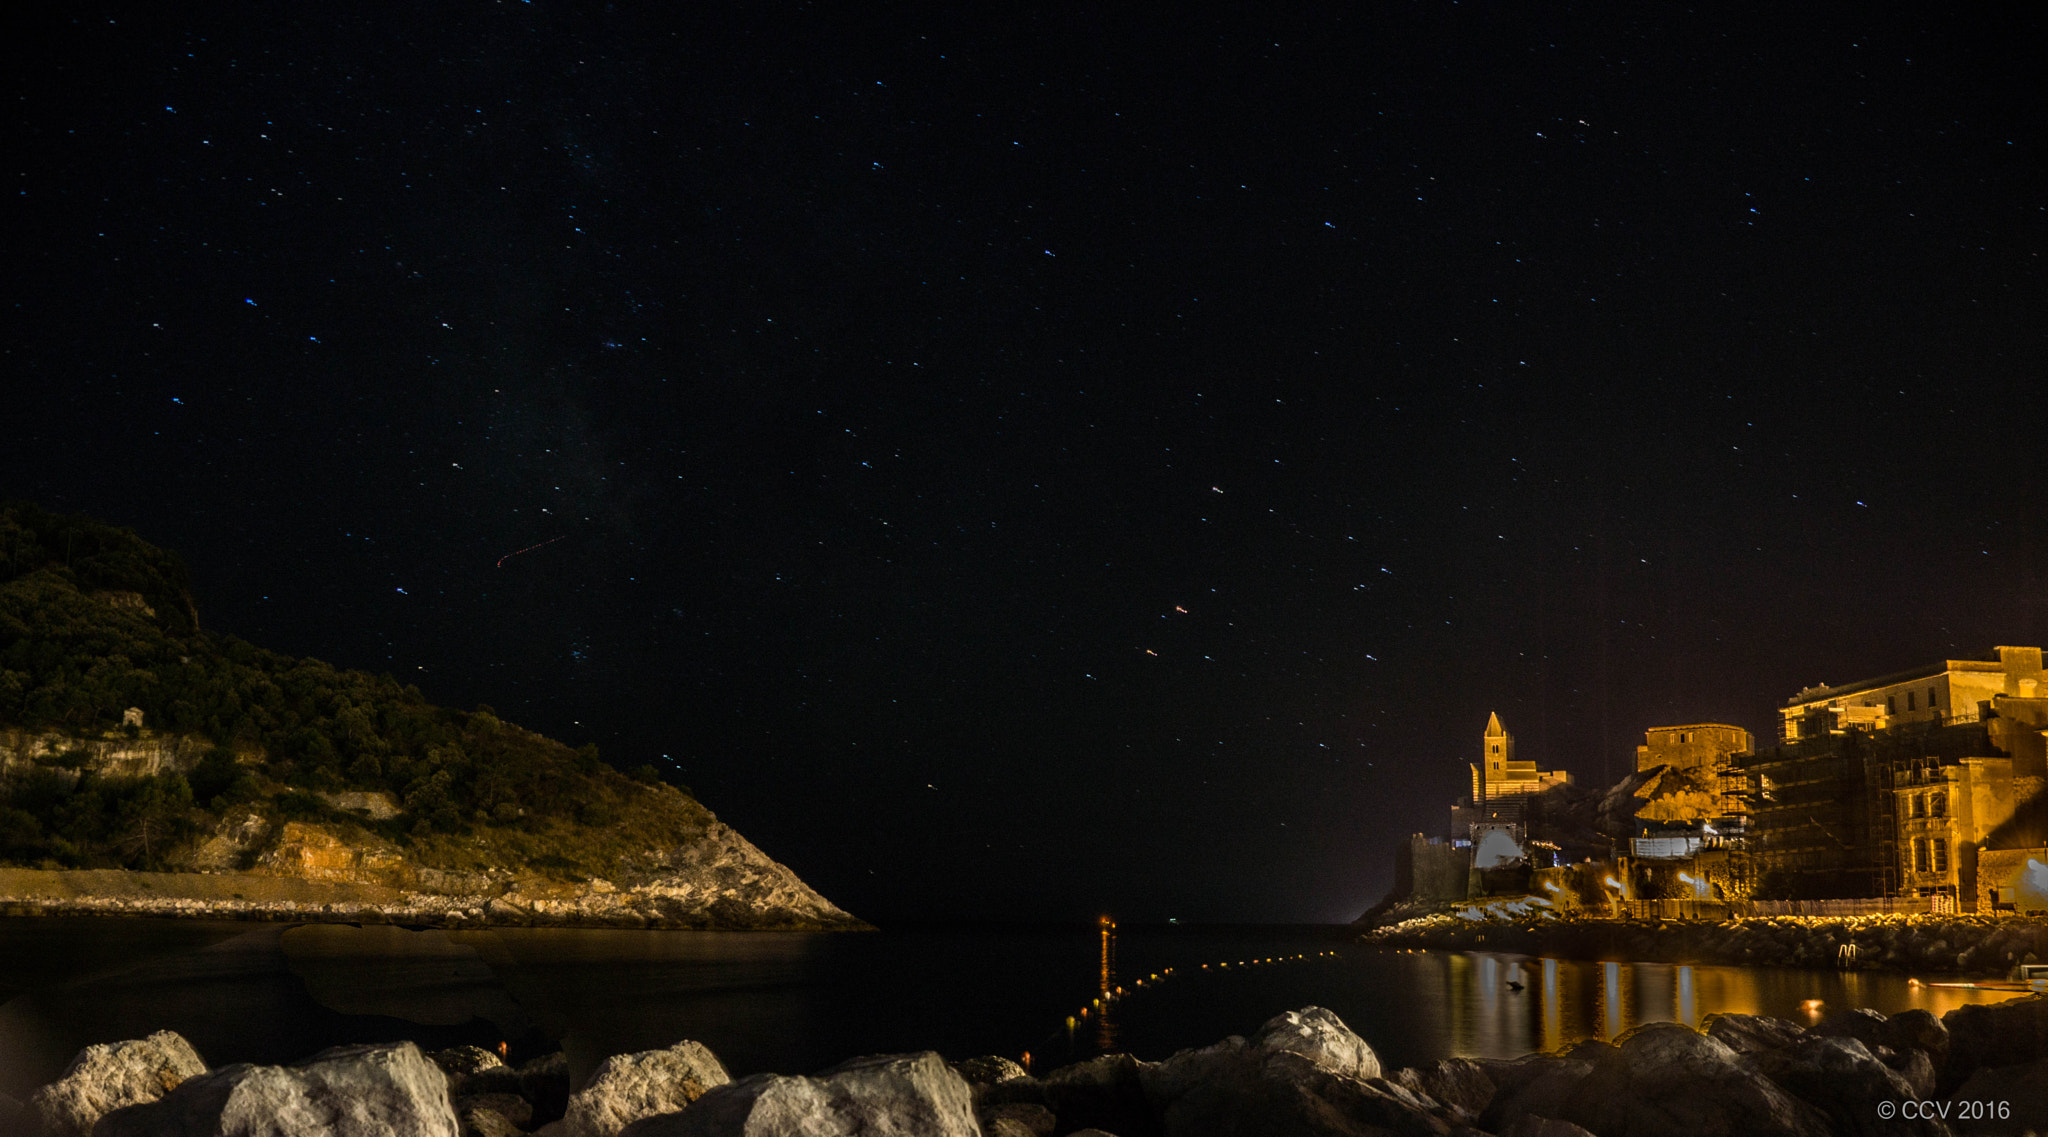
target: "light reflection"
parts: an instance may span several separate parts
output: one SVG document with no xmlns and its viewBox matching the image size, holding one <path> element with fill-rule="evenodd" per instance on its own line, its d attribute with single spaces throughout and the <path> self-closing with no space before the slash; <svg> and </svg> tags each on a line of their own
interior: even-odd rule
<svg viewBox="0 0 2048 1137">
<path fill-rule="evenodd" d="M 1096 1019 L 1095 1044 L 1099 1053 L 1113 1053 L 1117 1050 L 1118 1030 L 1112 1010 L 1115 997 L 1122 993 L 1116 986 L 1116 924 L 1111 917 L 1105 915 L 1099 918 L 1100 950 L 1098 984 L 1099 995 L 1092 1004 L 1099 1009 Z"/>
<path fill-rule="evenodd" d="M 1620 973 L 1621 965 L 1617 962 L 1606 962 L 1603 968 L 1602 1004 L 1605 1010 L 1605 1033 L 1600 1037 L 1604 1040 L 1611 1041 L 1622 1033 L 1624 1018 L 1621 990 Z"/>
<path fill-rule="evenodd" d="M 1542 1012 L 1541 1049 L 1548 1051 L 1559 1049 L 1565 1045 L 1559 983 L 1559 968 L 1557 960 L 1547 958 L 1542 961 L 1543 969 L 1543 979 L 1541 988 Z"/>
<path fill-rule="evenodd" d="M 1906 976 L 1872 972 L 1847 973 L 1790 969 L 1611 961 L 1578 961 L 1481 952 L 1443 953 L 1421 952 L 1407 955 L 1427 969 L 1417 977 L 1440 991 L 1442 1035 L 1434 1045 L 1451 1055 L 1510 1058 L 1536 1051 L 1555 1052 L 1587 1039 L 1614 1040 L 1647 1021 L 1676 1021 L 1697 1028 L 1716 1013 L 1760 1014 L 1809 1025 L 1836 1008 L 1869 1006 L 1890 1014 L 1920 1007 L 1938 1016 L 1967 1003 L 1996 1002 L 2011 998 L 2014 992 L 1910 983 Z"/>
</svg>

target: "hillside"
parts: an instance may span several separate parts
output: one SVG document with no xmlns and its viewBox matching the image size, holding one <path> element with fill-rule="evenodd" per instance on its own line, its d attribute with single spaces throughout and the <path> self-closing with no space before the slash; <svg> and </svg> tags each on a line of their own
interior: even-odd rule
<svg viewBox="0 0 2048 1137">
<path fill-rule="evenodd" d="M 0 874 L 0 904 L 70 894 L 113 871 L 250 875 L 390 891 L 388 902 L 445 911 L 494 913 L 497 921 L 708 927 L 861 927 L 717 819 L 683 787 L 664 784 L 651 766 L 621 774 L 588 746 L 576 749 L 501 720 L 487 706 L 466 712 L 430 704 L 418 688 L 381 676 L 272 652 L 202 628 L 182 561 L 124 529 L 16 503 L 0 506 L 0 864 L 64 875 Z"/>
</svg>

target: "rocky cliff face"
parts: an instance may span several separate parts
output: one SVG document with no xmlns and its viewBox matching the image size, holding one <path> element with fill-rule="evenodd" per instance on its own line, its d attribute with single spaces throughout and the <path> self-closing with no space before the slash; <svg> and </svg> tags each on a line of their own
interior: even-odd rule
<svg viewBox="0 0 2048 1137">
<path fill-rule="evenodd" d="M 58 733 L 0 730 L 0 783 L 19 777 L 41 764 L 50 765 L 74 780 L 81 771 L 89 770 L 106 777 L 136 777 L 189 771 L 211 747 L 203 740 L 181 735 L 160 736 L 143 730 L 134 739 L 123 736 L 80 738 Z M 62 760 L 68 765 L 53 765 Z"/>
<path fill-rule="evenodd" d="M 400 804 L 386 793 L 321 793 L 330 811 L 316 819 L 282 817 L 273 798 L 260 797 L 225 811 L 216 824 L 168 858 L 174 873 L 0 869 L 0 907 L 11 911 L 88 912 L 435 924 L 748 929 L 860 929 L 868 925 L 834 905 L 691 798 L 670 786 L 636 786 L 612 825 L 532 824 L 478 825 L 465 834 L 407 833 L 378 823 L 397 817 Z M 73 779 L 88 771 L 115 778 L 188 771 L 209 748 L 198 740 L 177 737 L 95 740 L 46 735 L 0 737 L 0 757 L 24 770 L 54 756 L 69 755 L 76 768 L 56 768 Z"/>
<path fill-rule="evenodd" d="M 671 846 L 648 848 L 624 859 L 616 878 L 565 878 L 515 867 L 437 868 L 408 858 L 403 850 L 386 842 L 352 842 L 317 824 L 283 822 L 268 848 L 257 856 L 251 874 L 342 884 L 381 886 L 399 891 L 406 910 L 446 913 L 467 921 L 491 924 L 687 928 L 855 928 L 862 922 L 838 908 L 727 825 L 712 820 L 697 839 Z"/>
</svg>

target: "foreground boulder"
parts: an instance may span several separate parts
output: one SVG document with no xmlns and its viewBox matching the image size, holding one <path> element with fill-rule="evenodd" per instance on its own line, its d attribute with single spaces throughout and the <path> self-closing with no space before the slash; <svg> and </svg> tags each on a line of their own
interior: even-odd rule
<svg viewBox="0 0 2048 1137">
<path fill-rule="evenodd" d="M 811 1077 L 760 1074 L 710 1090 L 684 1111 L 643 1119 L 624 1129 L 624 1137 L 983 1137 L 974 1117 L 968 1084 L 934 1052 L 858 1058 Z"/>
<path fill-rule="evenodd" d="M 1270 1019 L 1251 1040 L 1235 1036 L 1209 1047 L 1183 1051 L 1140 1072 L 1143 1089 L 1166 1137 L 1231 1137 L 1251 1133 L 1268 1137 L 1361 1137 L 1380 1134 L 1431 1135 L 1451 1133 L 1461 1122 L 1449 1109 L 1407 1087 L 1376 1076 L 1380 1064 L 1368 1045 L 1329 1011 L 1312 1007 Z"/>
<path fill-rule="evenodd" d="M 1152 1065 L 1125 1053 L 1114 1053 L 1068 1065 L 1048 1073 L 1042 1084 L 1047 1104 L 1066 1127 L 1097 1127 L 1127 1137 L 1148 1137 L 1157 1130 L 1142 1080 L 1144 1072 Z"/>
<path fill-rule="evenodd" d="M 1477 1060 L 1466 1058 L 1444 1059 L 1423 1068 L 1406 1068 L 1396 1073 L 1390 1080 L 1422 1096 L 1433 1100 L 1449 1108 L 1458 1120 L 1473 1124 L 1495 1096 L 1496 1087 L 1485 1066 Z"/>
<path fill-rule="evenodd" d="M 1364 1079 L 1381 1076 L 1381 1066 L 1377 1056 L 1363 1039 L 1348 1028 L 1335 1013 L 1323 1008 L 1312 1007 L 1286 1012 L 1268 1021 L 1260 1030 L 1255 1043 L 1267 1054 L 1286 1052 L 1298 1054 L 1320 1067 L 1337 1074 Z"/>
<path fill-rule="evenodd" d="M 2048 1059 L 2037 1059 L 2031 1063 L 1978 1067 L 1948 1101 L 1950 1123 L 1958 1134 L 2048 1133 Z M 1999 1116 L 1996 1108 L 1986 1110 L 1985 1103 L 2006 1107 L 2007 1116 Z"/>
<path fill-rule="evenodd" d="M 1949 1033 L 1941 1020 L 1925 1009 L 1912 1009 L 1891 1016 L 1886 1023 L 1887 1032 L 1884 1044 L 1903 1054 L 1913 1050 L 1925 1051 L 1934 1069 L 1939 1069 L 1946 1063 L 1950 1048 Z"/>
<path fill-rule="evenodd" d="M 1949 1057 L 1941 1071 L 1940 1084 L 1945 1092 L 1960 1086 L 1977 1068 L 2029 1063 L 2048 1056 L 2048 994 L 2035 994 L 1995 1004 L 1968 1004 L 1950 1011 L 1941 1018 L 1949 1041 Z"/>
<path fill-rule="evenodd" d="M 475 1098 L 456 1099 L 456 1111 L 460 1122 L 462 1137 L 520 1137 L 526 1130 L 498 1110 L 465 1103 L 474 1103 Z"/>
<path fill-rule="evenodd" d="M 1729 1012 L 1709 1015 L 1701 1027 L 1707 1036 L 1723 1043 L 1739 1054 L 1752 1054 L 1795 1044 L 1804 1034 L 1806 1029 L 1788 1020 L 1769 1016 Z"/>
<path fill-rule="evenodd" d="M 1488 1065 L 1488 1075 L 1497 1088 L 1479 1115 L 1478 1124 L 1484 1130 L 1506 1132 L 1523 1118 L 1556 1119 L 1563 1114 L 1577 1089 L 1591 1073 L 1595 1064 L 1595 1059 L 1538 1053 L 1515 1060 Z"/>
<path fill-rule="evenodd" d="M 449 1101 L 447 1077 L 412 1042 L 336 1047 L 290 1067 L 236 1064 L 186 1080 L 154 1103 L 121 1108 L 105 1115 L 93 1131 L 95 1137 L 240 1137 L 259 1134 L 294 1137 L 458 1137 L 458 1123 Z"/>
<path fill-rule="evenodd" d="M 61 1079 L 36 1091 L 28 1100 L 28 1112 L 39 1118 L 47 1137 L 87 1137 L 100 1117 L 116 1109 L 155 1101 L 188 1079 L 206 1073 L 206 1066 L 186 1040 L 174 1032 L 161 1031 L 143 1039 L 88 1046 L 74 1058 Z"/>
<path fill-rule="evenodd" d="M 1497 1137 L 1597 1137 L 1584 1128 L 1569 1122 L 1529 1114 L 1521 1117 L 1500 1133 Z"/>
<path fill-rule="evenodd" d="M 1810 1029 L 1809 1034 L 1820 1037 L 1850 1038 L 1860 1041 L 1868 1048 L 1888 1045 L 1892 1032 L 1886 1015 L 1871 1008 L 1857 1008 L 1833 1013 Z"/>
<path fill-rule="evenodd" d="M 487 1132 L 493 1129 L 523 1131 L 529 1127 L 533 1119 L 533 1109 L 531 1103 L 518 1094 L 496 1093 L 456 1094 L 451 1099 L 454 1110 L 465 1131 Z"/>
<path fill-rule="evenodd" d="M 973 1087 L 993 1085 L 1009 1080 L 1028 1076 L 1027 1071 L 1017 1062 L 1005 1057 L 993 1055 L 984 1055 L 952 1063 L 952 1068 Z"/>
<path fill-rule="evenodd" d="M 1519 1078 L 1496 1074 L 1503 1086 L 1481 1120 L 1482 1127 L 1500 1132 L 1526 1114 L 1570 1122 L 1605 1137 L 1655 1137 L 1680 1133 L 1698 1137 L 1824 1137 L 1832 1131 L 1826 1117 L 1813 1106 L 1792 1095 L 1750 1067 L 1727 1045 L 1677 1023 L 1652 1023 L 1625 1034 L 1617 1046 L 1580 1047 L 1590 1058 L 1536 1056 L 1517 1064 Z"/>
<path fill-rule="evenodd" d="M 1041 1105 L 1022 1103 L 1012 1103 L 993 1106 L 977 1112 L 977 1119 L 982 1127 L 983 1137 L 1051 1137 L 1058 1125 L 1058 1119 L 1050 1109 Z"/>
<path fill-rule="evenodd" d="M 570 1090 L 570 1077 L 566 1055 L 557 1051 L 528 1061 L 518 1068 L 519 1094 L 532 1103 L 534 1123 L 551 1122 L 562 1118 L 566 1111 Z"/>
<path fill-rule="evenodd" d="M 1863 1042 L 1845 1035 L 1825 1036 L 1814 1034 L 1791 1046 L 1754 1056 L 1753 1067 L 1784 1089 L 1826 1113 L 1837 1132 L 1847 1134 L 1923 1134 L 1934 1137 L 1948 1132 L 1940 1121 L 1897 1117 L 1882 1119 L 1875 1114 L 1875 1104 L 1881 1101 L 1899 1103 L 1921 1097 L 1907 1078 L 1882 1063 Z"/>
<path fill-rule="evenodd" d="M 448 1078 L 451 1096 L 522 1094 L 522 1083 L 520 1073 L 504 1065 L 498 1054 L 473 1045 L 465 1045 L 428 1053 L 427 1057 L 441 1069 Z"/>
<path fill-rule="evenodd" d="M 638 1119 L 680 1111 L 713 1088 L 730 1083 L 731 1078 L 719 1059 L 699 1042 L 687 1040 L 667 1049 L 611 1056 L 598 1066 L 584 1088 L 569 1096 L 560 1132 L 569 1137 L 614 1137 Z"/>
</svg>

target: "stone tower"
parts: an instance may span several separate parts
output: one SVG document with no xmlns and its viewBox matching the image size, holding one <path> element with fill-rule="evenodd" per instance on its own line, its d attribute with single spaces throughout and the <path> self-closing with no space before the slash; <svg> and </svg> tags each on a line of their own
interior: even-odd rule
<svg viewBox="0 0 2048 1137">
<path fill-rule="evenodd" d="M 1482 762 L 1468 764 L 1473 782 L 1470 812 L 1455 809 L 1453 820 L 1454 836 L 1460 830 L 1470 830 L 1476 841 L 1480 827 L 1509 826 L 1518 840 L 1523 836 L 1524 805 L 1529 797 L 1555 785 L 1569 783 L 1570 775 L 1564 771 L 1538 771 L 1533 761 L 1516 760 L 1513 738 L 1504 728 L 1497 713 L 1491 713 L 1482 740 Z"/>
<path fill-rule="evenodd" d="M 1484 768 L 1482 784 L 1474 800 L 1484 800 L 1487 788 L 1498 787 L 1507 780 L 1508 764 L 1513 761 L 1514 745 L 1512 736 L 1504 728 L 1497 713 L 1490 713 L 1483 738 Z"/>
</svg>

